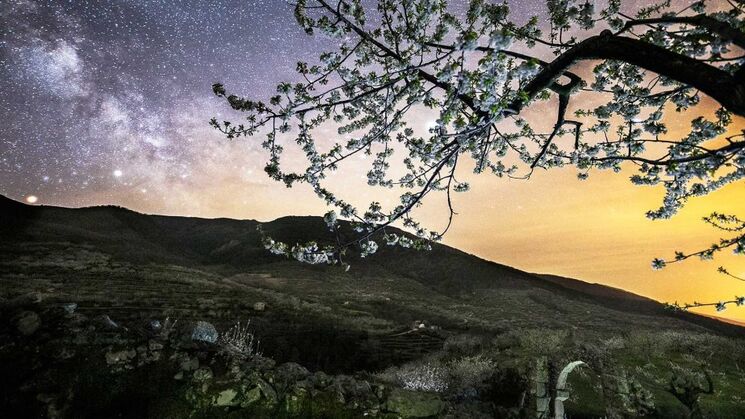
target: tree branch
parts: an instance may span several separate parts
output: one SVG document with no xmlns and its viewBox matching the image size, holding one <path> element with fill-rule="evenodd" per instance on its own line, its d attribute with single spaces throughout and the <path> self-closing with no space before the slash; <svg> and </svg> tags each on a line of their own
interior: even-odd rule
<svg viewBox="0 0 745 419">
<path fill-rule="evenodd" d="M 703 14 L 692 16 L 677 16 L 632 20 L 627 22 L 622 29 L 617 32 L 616 35 L 626 32 L 635 26 L 643 25 L 662 24 L 684 24 L 702 27 L 741 48 L 745 50 L 745 34 L 727 23 Z"/>
<path fill-rule="evenodd" d="M 605 30 L 599 35 L 591 37 L 579 43 L 563 53 L 546 66 L 524 89 L 525 97 L 517 99 L 509 106 L 512 111 L 518 113 L 545 88 L 549 88 L 553 82 L 575 63 L 582 60 L 599 59 L 622 61 L 659 74 L 698 89 L 709 96 L 734 114 L 745 117 L 745 81 L 737 78 L 725 71 L 694 59 L 639 40 L 613 35 L 611 31 Z"/>
</svg>

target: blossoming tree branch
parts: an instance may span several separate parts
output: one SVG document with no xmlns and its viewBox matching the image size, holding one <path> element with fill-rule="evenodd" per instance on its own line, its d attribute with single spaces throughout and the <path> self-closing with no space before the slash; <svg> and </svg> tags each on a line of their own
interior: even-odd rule
<svg viewBox="0 0 745 419">
<path fill-rule="evenodd" d="M 425 248 L 442 237 L 454 217 L 451 194 L 468 191 L 470 185 L 457 179 L 458 162 L 471 158 L 475 173 L 489 172 L 498 177 L 529 178 L 533 171 L 572 165 L 582 180 L 594 169 L 619 171 L 633 166 L 635 185 L 664 185 L 665 193 L 661 206 L 646 213 L 650 219 L 670 218 L 691 197 L 704 195 L 745 177 L 745 132 L 732 132 L 733 118 L 745 118 L 745 29 L 742 0 L 695 2 L 664 1 L 628 15 L 619 0 L 610 0 L 605 8 L 597 10 L 590 1 L 546 0 L 546 14 L 518 25 L 505 4 L 471 0 L 464 14 L 453 12 L 444 0 L 379 0 L 376 10 L 366 10 L 359 0 L 299 0 L 293 5 L 297 23 L 310 35 L 321 33 L 338 40 L 338 48 L 321 54 L 317 63 L 297 62 L 298 82 L 281 83 L 267 103 L 229 93 L 222 84 L 215 84 L 212 91 L 246 116 L 240 124 L 213 119 L 210 124 L 230 138 L 261 136 L 268 155 L 265 173 L 290 187 L 305 182 L 333 209 L 324 216 L 329 228 L 337 234 L 336 244 L 320 245 L 314 242 L 290 246 L 265 236 L 266 249 L 310 263 L 346 264 L 343 258 L 348 248 L 357 248 L 364 258 L 377 250 L 380 244 Z M 398 202 L 389 209 L 374 201 L 365 209 L 354 206 L 325 183 L 326 178 L 357 153 L 373 156 L 367 176 L 368 185 L 402 190 Z M 652 266 L 658 269 L 693 257 L 710 258 L 723 249 L 745 254 L 745 221 L 733 215 L 713 213 L 704 220 L 724 233 L 720 242 L 699 251 L 677 252 L 671 259 L 654 259 Z M 450 214 L 442 231 L 427 231 L 411 214 L 430 193 L 445 193 Z M 669 139 L 667 120 L 685 117 L 705 96 L 718 105 L 713 115 L 691 118 L 687 134 Z M 407 118 L 418 108 L 438 112 L 437 124 L 424 135 L 416 135 Z M 293 143 L 304 153 L 308 163 L 302 171 L 288 171 L 282 160 L 284 149 Z M 553 108 L 550 127 L 539 128 L 534 107 L 543 102 Z M 319 147 L 318 130 L 333 125 L 339 136 L 332 146 Z M 337 215 L 350 221 L 356 233 L 351 239 L 341 239 Z M 693 303 L 675 307 L 743 305 L 744 297 L 713 303 Z M 386 229 L 395 222 L 413 234 L 395 234 Z M 406 173 L 393 175 L 392 165 Z M 720 273 L 734 276 L 722 266 Z"/>
</svg>

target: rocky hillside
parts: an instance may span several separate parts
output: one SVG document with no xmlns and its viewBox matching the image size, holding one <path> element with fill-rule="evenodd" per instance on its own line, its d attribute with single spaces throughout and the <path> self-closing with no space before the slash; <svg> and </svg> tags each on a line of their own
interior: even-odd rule
<svg viewBox="0 0 745 419">
<path fill-rule="evenodd" d="M 194 304 L 198 298 L 189 298 L 188 289 L 207 298 L 211 295 L 219 299 L 222 291 L 205 291 L 211 287 L 227 290 L 228 298 L 235 292 L 253 293 L 252 298 L 270 300 L 269 291 L 291 294 L 307 303 L 326 305 L 333 317 L 347 318 L 345 311 L 357 310 L 356 317 L 381 323 L 381 331 L 391 330 L 423 317 L 435 319 L 449 328 L 480 327 L 492 330 L 505 330 L 511 327 L 593 327 L 596 331 L 647 328 L 705 328 L 723 333 L 740 334 L 742 329 L 700 316 L 669 312 L 659 303 L 616 289 L 548 275 L 535 275 L 475 257 L 446 246 L 436 245 L 432 251 L 420 252 L 384 247 L 374 258 L 352 259 L 353 268 L 346 273 L 335 267 L 302 265 L 270 254 L 261 247 L 256 220 L 208 219 L 144 215 L 119 207 L 101 207 L 74 209 L 28 206 L 0 196 L 1 269 L 8 275 L 45 273 L 46 267 L 64 262 L 82 275 L 66 276 L 57 271 L 51 272 L 56 278 L 53 299 L 74 299 L 73 290 L 87 300 L 108 293 L 112 300 L 134 297 L 128 291 L 158 294 L 164 308 L 178 308 L 180 304 Z M 327 237 L 327 232 L 320 217 L 285 217 L 262 225 L 268 234 L 291 243 Z M 121 279 L 115 272 L 106 278 L 107 284 L 97 284 L 94 279 L 78 284 L 95 264 L 127 273 Z M 2 291 L 11 296 L 22 290 L 7 285 Z M 383 300 L 373 304 L 362 297 L 367 293 Z M 23 286 L 33 290 L 32 283 L 26 281 Z M 184 270 L 175 276 L 168 270 Z"/>
<path fill-rule="evenodd" d="M 267 253 L 261 245 L 256 221 L 144 215 L 117 206 L 74 209 L 25 205 L 0 196 L 0 340 L 0 371 L 4 396 L 0 410 L 18 412 L 21 417 L 185 417 L 187 413 L 207 417 L 240 417 L 251 412 L 257 417 L 358 417 L 363 414 L 382 417 L 417 417 L 462 414 L 491 417 L 500 412 L 529 412 L 536 402 L 530 398 L 535 357 L 555 357 L 557 364 L 578 356 L 593 360 L 596 370 L 608 369 L 608 376 L 618 376 L 616 368 L 634 368 L 639 364 L 656 373 L 638 378 L 651 386 L 663 379 L 675 354 L 692 353 L 686 336 L 721 346 L 706 353 L 721 371 L 735 371 L 737 350 L 715 359 L 710 355 L 738 342 L 745 329 L 705 317 L 665 310 L 660 303 L 619 290 L 559 277 L 531 274 L 439 245 L 426 253 L 386 247 L 372 258 L 352 258 L 349 273 L 335 266 L 309 266 Z M 313 217 L 286 217 L 261 225 L 269 235 L 288 242 L 329 239 L 322 219 Z M 260 341 L 261 356 L 235 357 L 225 353 L 223 338 L 238 324 L 250 321 L 250 330 Z M 642 362 L 637 353 L 651 353 L 646 344 L 657 339 L 672 348 Z M 742 376 L 722 375 L 726 394 L 742 391 Z M 663 407 L 673 410 L 677 402 L 661 388 L 650 387 Z M 194 329 L 208 323 L 215 338 L 194 341 Z M 599 403 L 589 399 L 573 408 L 588 412 Z M 726 402 L 739 409 L 736 396 Z M 163 325 L 177 323 L 164 334 Z M 694 360 L 680 358 L 686 366 Z M 629 353 L 608 355 L 619 350 Z"/>
</svg>

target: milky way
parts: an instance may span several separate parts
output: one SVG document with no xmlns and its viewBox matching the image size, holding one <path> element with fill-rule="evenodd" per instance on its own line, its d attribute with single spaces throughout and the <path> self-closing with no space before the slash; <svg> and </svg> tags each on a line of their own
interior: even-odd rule
<svg viewBox="0 0 745 419">
<path fill-rule="evenodd" d="M 33 193 L 44 202 L 80 200 L 90 191 L 128 189 L 146 194 L 149 187 L 157 189 L 188 181 L 200 169 L 214 169 L 218 159 L 221 167 L 231 167 L 230 155 L 220 151 L 220 137 L 207 129 L 208 118 L 220 112 L 222 106 L 210 93 L 211 82 L 225 79 L 232 87 L 264 97 L 275 82 L 292 77 L 293 61 L 312 58 L 323 46 L 323 40 L 310 38 L 298 30 L 291 18 L 291 8 L 284 2 L 161 2 L 4 2 L 0 11 L 2 30 L 0 48 L 0 141 L 0 166 L 1 192 L 17 198 Z"/>
<path fill-rule="evenodd" d="M 265 157 L 257 145 L 260 140 L 230 143 L 207 126 L 208 119 L 227 111 L 227 106 L 211 94 L 211 84 L 220 80 L 232 91 L 263 100 L 272 95 L 278 82 L 298 80 L 294 72 L 297 61 L 316 62 L 320 52 L 334 48 L 332 41 L 321 36 L 307 36 L 294 21 L 292 6 L 285 0 L 249 1 L 62 1 L 12 0 L 0 2 L 0 193 L 20 200 L 38 196 L 38 203 L 77 206 L 107 203 L 125 205 L 152 212 L 221 215 L 209 202 L 230 200 L 242 194 L 235 206 L 250 201 L 250 189 L 270 185 L 261 170 Z M 545 12 L 545 0 L 512 1 L 513 18 L 520 21 Z M 462 12 L 466 2 L 450 2 L 455 13 Z M 273 208 L 276 215 L 292 212 L 292 208 Z M 374 11 L 376 1 L 369 0 L 365 6 Z M 633 8 L 636 1 L 626 3 Z"/>
<path fill-rule="evenodd" d="M 266 182 L 253 171 L 261 167 L 261 156 L 253 144 L 232 145 L 207 128 L 208 119 L 226 109 L 210 92 L 212 82 L 222 81 L 235 90 L 261 98 L 270 96 L 277 82 L 293 79 L 296 61 L 313 61 L 321 51 L 332 47 L 327 39 L 307 36 L 294 21 L 291 6 L 285 0 L 261 1 L 69 1 L 8 1 L 0 5 L 0 193 L 19 199 L 38 195 L 40 203 L 89 205 L 94 195 L 99 202 L 125 195 L 141 194 L 140 200 L 158 199 L 165 204 L 167 192 L 210 188 L 210 180 Z M 537 10 L 536 1 L 522 2 L 518 12 L 522 16 Z"/>
</svg>

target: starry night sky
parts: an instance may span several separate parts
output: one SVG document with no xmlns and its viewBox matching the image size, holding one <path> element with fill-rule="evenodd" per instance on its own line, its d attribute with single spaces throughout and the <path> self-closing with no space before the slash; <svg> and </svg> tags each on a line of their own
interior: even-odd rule
<svg viewBox="0 0 745 419">
<path fill-rule="evenodd" d="M 263 158 L 256 148 L 257 142 L 243 144 L 243 149 L 226 143 L 221 136 L 207 128 L 207 120 L 226 111 L 226 106 L 210 93 L 212 82 L 224 82 L 230 89 L 259 99 L 271 96 L 278 81 L 296 80 L 294 71 L 297 60 L 314 62 L 319 53 L 334 46 L 322 36 L 307 36 L 297 25 L 287 0 L 246 1 L 242 0 L 206 1 L 70 1 L 12 0 L 0 2 L 0 142 L 0 193 L 18 199 L 37 195 L 39 203 L 82 205 L 120 201 L 157 212 L 201 213 L 193 196 L 195 189 L 208 189 L 217 177 L 229 182 L 242 177 L 256 184 L 266 184 L 260 170 Z M 545 0 L 513 1 L 513 17 L 520 22 L 544 11 Z M 462 9 L 466 2 L 453 1 L 453 9 Z M 372 11 L 376 2 L 368 1 L 367 5 Z"/>
<path fill-rule="evenodd" d="M 333 47 L 327 39 L 307 36 L 294 22 L 292 7 L 284 0 L 260 1 L 11 1 L 0 4 L 0 120 L 4 121 L 0 134 L 0 192 L 18 199 L 31 195 L 39 196 L 40 202 L 85 205 L 91 193 L 115 193 L 125 187 L 144 194 L 181 186 L 195 176 L 194 171 L 233 167 L 235 162 L 215 148 L 220 136 L 205 129 L 209 117 L 220 114 L 224 105 L 211 95 L 211 83 L 222 80 L 232 89 L 264 99 L 272 94 L 278 81 L 293 80 L 296 61 L 313 61 L 321 51 Z M 519 16 L 530 10 L 522 5 Z"/>
<path fill-rule="evenodd" d="M 290 6 L 283 1 L 164 2 L 150 1 L 12 1 L 0 4 L 0 121 L 0 192 L 17 199 L 33 194 L 42 202 L 86 205 L 90 194 L 127 190 L 143 193 L 185 186 L 197 171 L 215 165 L 232 166 L 226 155 L 214 149 L 220 137 L 206 128 L 209 117 L 219 114 L 223 104 L 210 94 L 211 83 L 222 79 L 238 90 L 266 97 L 278 81 L 291 78 L 296 60 L 311 60 L 324 47 L 322 39 L 309 38 L 295 26 Z"/>
</svg>

